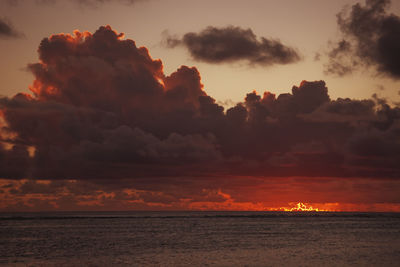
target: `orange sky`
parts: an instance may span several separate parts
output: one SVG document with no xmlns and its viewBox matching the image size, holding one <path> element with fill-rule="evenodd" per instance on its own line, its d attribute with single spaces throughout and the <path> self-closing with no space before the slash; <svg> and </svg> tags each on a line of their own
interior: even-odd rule
<svg viewBox="0 0 400 267">
<path fill-rule="evenodd" d="M 101 25 L 109 24 L 142 46 L 148 47 L 153 58 L 159 58 L 163 60 L 166 73 L 171 73 L 181 65 L 196 66 L 203 75 L 203 82 L 207 91 L 219 101 L 241 101 L 244 94 L 251 90 L 263 91 L 268 90 L 278 93 L 283 93 L 303 80 L 317 80 L 322 79 L 327 82 L 332 97 L 368 98 L 374 93 L 398 102 L 400 98 L 397 93 L 400 86 L 399 82 L 383 76 L 363 71 L 344 77 L 338 77 L 324 74 L 322 65 L 328 60 L 322 54 L 329 49 L 328 42 L 339 38 L 336 16 L 344 7 L 353 5 L 358 0 L 322 1 L 317 0 L 293 1 L 253 0 L 250 5 L 248 1 L 192 1 L 170 0 L 165 1 L 151 0 L 138 1 L 132 5 L 122 4 L 117 0 L 101 5 L 79 5 L 74 0 L 60 1 L 50 4 L 36 4 L 32 1 L 24 0 L 7 0 L 0 3 L 0 16 L 9 19 L 18 31 L 24 34 L 23 38 L 0 40 L 0 73 L 2 82 L 1 95 L 10 95 L 27 90 L 33 78 L 31 74 L 25 71 L 26 64 L 35 62 L 37 58 L 36 49 L 42 38 L 61 32 L 70 33 L 76 29 L 93 32 Z M 194 61 L 184 49 L 168 49 L 162 45 L 162 38 L 165 31 L 171 34 L 181 35 L 187 32 L 196 32 L 210 25 L 220 27 L 231 25 L 252 29 L 257 36 L 278 39 L 286 44 L 296 47 L 302 54 L 303 60 L 295 64 L 266 67 L 250 67 L 243 63 L 215 65 Z M 400 2 L 392 1 L 390 11 L 400 15 Z M 321 54 L 321 60 L 315 61 L 315 53 Z M 11 5 L 7 2 L 20 3 Z"/>
<path fill-rule="evenodd" d="M 227 185 L 223 188 L 218 188 L 205 184 L 206 188 L 181 188 L 180 190 L 192 191 L 189 195 L 181 194 L 175 186 L 169 186 L 162 191 L 138 190 L 133 188 L 108 189 L 104 186 L 86 181 L 33 181 L 23 180 L 19 181 L 2 179 L 0 186 L 2 192 L 0 195 L 2 211 L 30 211 L 53 210 L 194 210 L 230 210 L 279 211 L 296 207 L 297 203 L 301 202 L 316 209 L 327 211 L 359 211 L 400 212 L 400 204 L 396 203 L 399 194 L 400 182 L 395 180 L 362 179 L 312 178 L 251 178 L 247 177 L 237 178 L 230 177 L 225 180 L 231 181 L 231 185 Z M 233 183 L 244 183 L 245 185 L 238 186 Z"/>
</svg>

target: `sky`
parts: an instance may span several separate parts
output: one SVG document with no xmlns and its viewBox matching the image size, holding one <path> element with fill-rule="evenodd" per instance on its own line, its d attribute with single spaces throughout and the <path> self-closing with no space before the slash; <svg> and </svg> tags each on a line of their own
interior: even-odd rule
<svg viewBox="0 0 400 267">
<path fill-rule="evenodd" d="M 400 26 L 400 2 L 385 0 L 354 0 L 322 1 L 318 0 L 282 1 L 84 0 L 3 0 L 0 6 L 0 211 L 90 210 L 281 210 L 301 202 L 323 210 L 340 211 L 400 211 Z"/>
</svg>

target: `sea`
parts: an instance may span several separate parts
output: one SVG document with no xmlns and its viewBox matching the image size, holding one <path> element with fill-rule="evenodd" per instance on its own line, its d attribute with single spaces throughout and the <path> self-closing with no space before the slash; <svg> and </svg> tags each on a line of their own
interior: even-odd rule
<svg viewBox="0 0 400 267">
<path fill-rule="evenodd" d="M 6 266 L 400 266 L 400 213 L 305 212 L 58 212 L 56 213 L 0 213 L 0 266 Z"/>
</svg>

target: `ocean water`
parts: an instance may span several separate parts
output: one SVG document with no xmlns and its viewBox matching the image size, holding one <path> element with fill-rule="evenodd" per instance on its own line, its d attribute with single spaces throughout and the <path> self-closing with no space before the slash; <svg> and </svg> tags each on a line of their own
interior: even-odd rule
<svg viewBox="0 0 400 267">
<path fill-rule="evenodd" d="M 5 266 L 400 266 L 400 213 L 326 213 L 242 212 L 80 212 L 76 213 L 42 213 L 22 214 L 0 213 L 0 265 Z"/>
</svg>

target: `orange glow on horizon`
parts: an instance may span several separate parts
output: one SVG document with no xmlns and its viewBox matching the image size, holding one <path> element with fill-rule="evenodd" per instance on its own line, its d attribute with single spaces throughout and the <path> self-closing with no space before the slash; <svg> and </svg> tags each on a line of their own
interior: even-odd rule
<svg viewBox="0 0 400 267">
<path fill-rule="evenodd" d="M 299 202 L 293 207 L 281 207 L 277 209 L 272 209 L 270 210 L 276 211 L 295 212 L 321 212 L 334 211 L 334 210 L 319 208 L 315 208 L 307 203 Z M 293 203 L 288 203 L 291 204 Z"/>
<path fill-rule="evenodd" d="M 311 207 L 313 206 L 308 206 L 305 204 L 301 202 L 300 202 L 295 205 L 297 206 L 289 209 L 285 209 L 285 211 L 291 211 L 289 212 L 296 211 L 313 211 L 317 212 L 321 211 L 325 211 L 327 210 L 323 210 L 316 208 Z"/>
<path fill-rule="evenodd" d="M 90 185 L 86 181 L 72 180 L 55 181 L 51 180 L 35 180 L 23 179 L 19 180 L 5 179 L 0 179 L 0 211 L 55 211 L 102 210 L 106 211 L 115 210 L 144 210 L 221 211 L 290 212 L 294 213 L 321 212 L 400 212 L 400 203 L 394 202 L 374 202 L 368 203 L 344 201 L 338 202 L 331 202 L 313 201 L 307 197 L 294 196 L 293 199 L 307 199 L 307 202 L 275 201 L 255 201 L 248 198 L 236 199 L 232 192 L 220 189 L 214 190 L 205 189 L 199 194 L 192 197 L 182 197 L 178 199 L 171 197 L 168 192 L 140 190 L 133 188 L 127 188 L 120 190 L 106 190 L 99 188 L 87 192 L 79 190 Z"/>
</svg>

